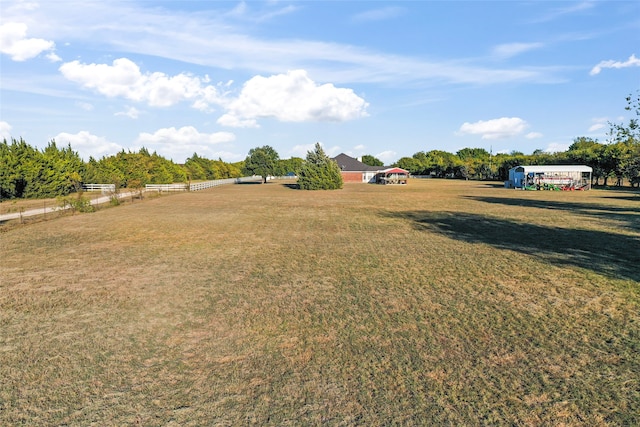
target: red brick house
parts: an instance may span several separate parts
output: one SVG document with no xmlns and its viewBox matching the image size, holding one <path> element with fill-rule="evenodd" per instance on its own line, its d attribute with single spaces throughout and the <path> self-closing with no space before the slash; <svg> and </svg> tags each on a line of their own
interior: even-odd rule
<svg viewBox="0 0 640 427">
<path fill-rule="evenodd" d="M 383 166 L 369 166 L 356 159 L 342 153 L 332 159 L 338 163 L 342 173 L 343 182 L 348 183 L 352 182 L 365 183 L 398 184 L 406 184 L 409 174 L 405 169 Z"/>
</svg>

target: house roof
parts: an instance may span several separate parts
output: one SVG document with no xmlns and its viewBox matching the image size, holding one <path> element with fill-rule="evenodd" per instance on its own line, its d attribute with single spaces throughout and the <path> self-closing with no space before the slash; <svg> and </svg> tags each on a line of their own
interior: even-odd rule
<svg viewBox="0 0 640 427">
<path fill-rule="evenodd" d="M 404 169 L 396 167 L 392 167 L 387 169 L 381 171 L 381 172 L 386 173 L 406 174 L 408 174 L 408 171 Z"/>
<path fill-rule="evenodd" d="M 342 153 L 333 158 L 338 164 L 341 170 L 346 172 L 347 171 L 352 172 L 350 171 L 358 172 L 371 171 L 376 172 L 381 171 L 385 169 L 385 167 L 377 166 L 370 166 L 363 163 L 343 153 Z"/>
</svg>

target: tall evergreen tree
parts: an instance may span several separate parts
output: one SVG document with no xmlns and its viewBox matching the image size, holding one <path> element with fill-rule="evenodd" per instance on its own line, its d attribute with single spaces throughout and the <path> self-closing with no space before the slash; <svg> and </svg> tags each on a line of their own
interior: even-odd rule
<svg viewBox="0 0 640 427">
<path fill-rule="evenodd" d="M 340 189 L 344 186 L 340 168 L 336 162 L 327 156 L 319 143 L 316 143 L 313 151 L 309 151 L 306 158 L 298 172 L 298 184 L 300 189 L 311 190 L 323 190 Z"/>
</svg>

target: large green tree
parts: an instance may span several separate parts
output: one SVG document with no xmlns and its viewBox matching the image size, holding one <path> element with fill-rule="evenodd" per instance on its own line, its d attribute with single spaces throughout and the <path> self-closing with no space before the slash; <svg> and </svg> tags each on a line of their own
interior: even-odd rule
<svg viewBox="0 0 640 427">
<path fill-rule="evenodd" d="M 244 168 L 245 172 L 251 175 L 258 175 L 262 177 L 263 183 L 267 183 L 267 178 L 277 174 L 279 163 L 279 154 L 271 147 L 267 145 L 261 147 L 252 148 L 245 159 Z"/>
<path fill-rule="evenodd" d="M 297 157 L 292 157 L 289 159 L 281 159 L 279 162 L 279 174 L 283 176 L 287 175 L 296 174 L 300 169 L 304 161 L 304 159 Z"/>
<path fill-rule="evenodd" d="M 458 166 L 460 162 L 459 158 L 454 154 L 439 150 L 432 150 L 424 154 L 426 155 L 423 162 L 426 174 L 431 175 L 431 174 L 437 177 L 444 177 L 453 173 L 456 166 Z"/>
<path fill-rule="evenodd" d="M 603 165 L 603 161 L 602 154 L 605 147 L 604 145 L 593 139 L 588 137 L 576 137 L 566 152 L 561 154 L 567 163 L 577 164 L 581 164 L 589 166 L 593 168 L 592 177 L 592 185 L 597 185 L 600 179 L 606 175 Z"/>
<path fill-rule="evenodd" d="M 610 150 L 605 151 L 607 161 L 614 166 L 614 173 L 617 179 L 617 184 L 620 184 L 623 177 L 627 177 L 633 186 L 640 185 L 640 161 L 639 157 L 640 151 L 640 116 L 640 89 L 634 94 L 630 94 L 626 99 L 627 103 L 626 110 L 632 113 L 635 117 L 629 119 L 628 123 L 610 123 L 610 133 L 612 144 L 615 148 Z"/>
<path fill-rule="evenodd" d="M 340 189 L 344 186 L 340 168 L 336 162 L 327 156 L 319 143 L 315 143 L 314 150 L 308 152 L 306 159 L 302 164 L 298 174 L 298 184 L 300 189 L 311 190 L 325 190 Z"/>
<path fill-rule="evenodd" d="M 223 162 L 221 159 L 215 160 L 211 160 L 200 156 L 195 152 L 192 157 L 188 158 L 185 163 L 184 168 L 188 176 L 189 180 L 216 180 L 230 178 L 236 178 L 242 176 L 241 170 L 235 165 Z"/>
<path fill-rule="evenodd" d="M 21 139 L 5 140 L 0 141 L 0 200 L 14 198 L 35 198 L 65 196 L 75 191 L 79 191 L 83 183 L 115 184 L 117 188 L 124 187 L 135 187 L 140 188 L 146 184 L 165 184 L 188 181 L 187 175 L 201 174 L 196 179 L 216 179 L 233 178 L 242 176 L 240 163 L 229 164 L 220 160 L 210 160 L 193 155 L 184 167 L 155 153 L 151 153 L 144 147 L 137 152 L 125 151 L 96 160 L 91 156 L 86 164 L 70 146 L 61 147 L 53 140 L 41 151 Z"/>
<path fill-rule="evenodd" d="M 630 118 L 628 123 L 615 123 L 609 122 L 610 128 L 610 134 L 613 142 L 620 142 L 627 143 L 631 145 L 640 143 L 640 123 L 639 118 Z M 638 90 L 635 95 L 631 93 L 626 99 L 627 103 L 626 110 L 638 117 L 640 117 L 640 90 Z"/>
<path fill-rule="evenodd" d="M 464 148 L 455 153 L 461 163 L 454 168 L 457 177 L 468 179 L 483 179 L 492 173 L 489 165 L 491 154 L 482 148 Z"/>
<path fill-rule="evenodd" d="M 14 146 L 18 143 L 15 139 L 10 145 L 5 138 L 0 145 L 0 200 L 18 197 L 16 188 L 20 179 L 19 165 L 18 156 Z M 24 141 L 20 140 L 20 141 L 26 145 Z"/>
<path fill-rule="evenodd" d="M 187 170 L 181 166 L 155 153 L 151 154 L 144 146 L 139 152 L 123 151 L 111 156 L 106 156 L 97 161 L 91 157 L 86 165 L 86 170 L 83 176 L 83 183 L 106 183 L 115 184 L 118 188 L 132 185 L 141 186 L 148 184 L 167 184 L 187 181 Z"/>
<path fill-rule="evenodd" d="M 361 162 L 365 164 L 371 166 L 383 166 L 384 164 L 382 161 L 372 155 L 364 155 L 363 154 Z"/>
<path fill-rule="evenodd" d="M 0 198 L 35 198 L 52 197 L 66 195 L 78 189 L 81 182 L 81 175 L 84 170 L 84 163 L 77 153 L 72 150 L 70 146 L 61 149 L 56 145 L 55 141 L 51 141 L 43 151 L 39 150 L 33 147 L 20 138 L 19 140 L 13 139 L 10 145 L 5 139 L 0 146 Z"/>
<path fill-rule="evenodd" d="M 640 187 L 640 144 L 636 144 L 632 149 L 631 155 L 628 161 L 625 165 L 624 168 L 626 176 L 627 176 L 632 187 Z"/>
<path fill-rule="evenodd" d="M 406 170 L 413 175 L 422 175 L 424 172 L 424 165 L 417 159 L 413 157 L 402 157 L 393 165 Z"/>
</svg>

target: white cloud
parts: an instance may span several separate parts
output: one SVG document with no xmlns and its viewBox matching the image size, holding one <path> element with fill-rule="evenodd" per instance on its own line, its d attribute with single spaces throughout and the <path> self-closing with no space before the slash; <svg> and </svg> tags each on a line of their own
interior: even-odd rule
<svg viewBox="0 0 640 427">
<path fill-rule="evenodd" d="M 125 111 L 123 111 L 115 113 L 116 116 L 124 116 L 128 117 L 132 119 L 136 119 L 140 116 L 140 111 L 134 107 L 130 107 Z"/>
<path fill-rule="evenodd" d="M 33 11 L 39 8 L 39 4 L 36 2 L 31 2 L 23 0 L 19 0 L 17 3 L 9 7 L 10 10 L 16 10 Z"/>
<path fill-rule="evenodd" d="M 613 68 L 617 69 L 630 67 L 635 66 L 640 66 L 640 58 L 636 58 L 634 54 L 632 54 L 627 61 L 623 62 L 610 60 L 602 61 L 592 68 L 589 75 L 596 75 L 600 73 L 603 68 Z"/>
<path fill-rule="evenodd" d="M 263 18 L 247 15 L 246 8 L 255 8 L 254 3 L 240 3 L 238 17 L 234 18 L 213 8 L 211 13 L 192 12 L 148 7 L 139 2 L 84 2 L 78 5 L 78 13 L 82 13 L 82 19 L 57 6 L 58 1 L 40 3 L 38 13 L 13 13 L 6 16 L 16 21 L 30 19 L 30 25 L 35 26 L 38 21 L 47 24 L 46 31 L 57 39 L 82 44 L 88 40 L 98 40 L 105 45 L 105 50 L 152 56 L 227 70 L 240 69 L 255 73 L 278 73 L 288 69 L 305 69 L 318 80 L 338 84 L 386 82 L 401 86 L 415 82 L 493 84 L 518 81 L 557 82 L 558 67 L 544 66 L 495 69 L 466 61 L 452 60 L 427 60 L 423 57 L 395 54 L 354 45 L 296 38 L 261 38 L 250 35 L 256 32 L 246 29 L 245 24 Z M 271 15 L 279 2 L 268 2 L 275 5 L 265 8 Z M 284 7 L 280 12 L 292 12 L 295 8 Z"/>
<path fill-rule="evenodd" d="M 379 8 L 362 12 L 354 16 L 353 20 L 357 22 L 365 22 L 378 21 L 390 19 L 394 18 L 401 15 L 405 12 L 404 8 L 392 6 L 387 7 Z"/>
<path fill-rule="evenodd" d="M 588 132 L 597 132 L 607 127 L 609 123 L 609 119 L 606 117 L 596 117 L 591 120 L 593 124 L 588 128 Z"/>
<path fill-rule="evenodd" d="M 229 114 L 225 114 L 218 119 L 216 122 L 222 126 L 241 128 L 258 128 L 259 126 L 256 119 L 241 119 L 236 116 Z"/>
<path fill-rule="evenodd" d="M 315 143 L 311 143 L 307 144 L 303 144 L 295 145 L 291 150 L 291 156 L 294 157 L 306 158 L 307 154 L 309 151 L 313 151 L 315 146 Z M 321 146 L 323 146 L 322 142 L 321 144 L 320 142 Z M 324 146 L 323 149 L 324 151 Z"/>
<path fill-rule="evenodd" d="M 482 135 L 482 139 L 498 139 L 516 136 L 522 133 L 528 126 L 527 122 L 520 118 L 514 117 L 510 118 L 504 117 L 502 118 L 489 120 L 472 123 L 465 122 L 459 129 L 460 134 Z"/>
<path fill-rule="evenodd" d="M 525 52 L 543 47 L 543 43 L 509 43 L 507 44 L 503 44 L 496 46 L 493 50 L 493 54 L 498 57 L 503 58 L 509 58 Z"/>
<path fill-rule="evenodd" d="M 596 2 L 589 0 L 577 3 L 573 3 L 568 6 L 560 8 L 555 9 L 551 9 L 549 13 L 533 21 L 534 22 L 545 22 L 554 20 L 560 18 L 564 16 L 582 12 L 591 9 L 596 6 Z"/>
<path fill-rule="evenodd" d="M 321 142 L 322 147 L 325 152 L 326 155 L 330 157 L 334 157 L 343 152 L 342 148 L 339 146 L 335 145 L 331 147 L 327 147 L 323 144 Z"/>
<path fill-rule="evenodd" d="M 156 144 L 175 144 L 184 146 L 195 145 L 210 145 L 225 142 L 230 142 L 235 140 L 235 135 L 229 132 L 201 133 L 195 128 L 191 126 L 185 126 L 178 129 L 174 127 L 158 129 L 154 134 L 146 133 L 141 133 L 136 141 L 143 144 L 147 143 Z"/>
<path fill-rule="evenodd" d="M 56 54 L 57 53 L 51 52 L 46 55 L 46 57 L 52 62 L 59 62 L 63 59 Z"/>
<path fill-rule="evenodd" d="M 288 5 L 279 9 L 267 12 L 258 17 L 255 21 L 261 22 L 268 21 L 279 16 L 287 15 L 292 13 L 298 10 L 298 7 L 292 5 Z"/>
<path fill-rule="evenodd" d="M 86 161 L 90 156 L 96 159 L 113 155 L 125 149 L 135 151 L 144 146 L 152 152 L 156 151 L 161 155 L 179 161 L 183 161 L 195 152 L 211 159 L 224 158 L 228 161 L 237 161 L 243 159 L 241 155 L 222 150 L 214 151 L 213 146 L 222 142 L 234 141 L 235 137 L 232 133 L 222 132 L 207 134 L 198 132 L 195 128 L 187 126 L 179 129 L 173 128 L 160 129 L 153 134 L 141 133 L 136 141 L 137 147 L 126 147 L 110 141 L 103 137 L 94 135 L 87 131 L 81 131 L 75 134 L 63 132 L 52 138 L 57 142 L 58 146 L 65 146 L 69 144 Z M 4 129 L 5 122 L 0 122 L 0 132 Z"/>
<path fill-rule="evenodd" d="M 159 129 L 153 133 L 144 132 L 139 135 L 136 143 L 170 158 L 180 162 L 185 160 L 194 153 L 210 158 L 220 157 L 220 152 L 213 151 L 213 146 L 222 143 L 234 141 L 236 137 L 233 133 L 227 132 L 202 133 L 192 126 L 185 126 L 178 129 L 174 127 Z M 224 153 L 225 158 L 236 157 L 238 156 Z"/>
<path fill-rule="evenodd" d="M 95 107 L 91 104 L 86 102 L 76 102 L 76 105 L 82 109 L 86 111 L 92 111 L 94 108 Z"/>
<path fill-rule="evenodd" d="M 550 143 L 546 149 L 544 151 L 548 153 L 555 153 L 564 152 L 568 150 L 570 145 L 572 144 L 568 143 Z"/>
<path fill-rule="evenodd" d="M 11 139 L 11 131 L 12 127 L 8 122 L 4 121 L 0 121 L 0 138 L 5 139 L 8 141 L 12 140 Z"/>
<path fill-rule="evenodd" d="M 279 1 L 269 1 L 262 5 L 267 7 L 263 8 L 257 8 L 254 6 L 262 6 L 254 2 L 250 8 L 246 1 L 241 1 L 232 9 L 226 13 L 226 16 L 233 17 L 237 19 L 242 19 L 251 22 L 262 22 L 271 20 L 279 16 L 290 14 L 298 10 L 297 6 L 289 5 L 282 7 L 279 6 Z"/>
<path fill-rule="evenodd" d="M 86 88 L 94 89 L 108 97 L 122 97 L 130 100 L 147 103 L 152 106 L 161 107 L 168 107 L 185 100 L 195 100 L 197 108 L 206 108 L 211 102 L 220 102 L 216 88 L 210 85 L 203 85 L 209 82 L 209 77 L 201 78 L 192 76 L 183 73 L 173 76 L 158 72 L 143 74 L 137 64 L 126 58 L 120 58 L 113 61 L 112 65 L 104 64 L 82 64 L 78 60 L 62 64 L 59 69 L 65 78 L 80 84 Z"/>
<path fill-rule="evenodd" d="M 236 158 L 239 156 L 226 152 L 214 151 L 213 146 L 223 143 L 228 143 L 235 140 L 235 134 L 228 132 L 202 133 L 192 126 L 185 126 L 178 129 L 174 127 L 159 129 L 153 133 L 140 133 L 136 141 L 136 143 L 160 154 L 176 161 L 181 162 L 195 153 L 208 158 L 215 158 L 223 155 L 227 158 Z"/>
<path fill-rule="evenodd" d="M 81 131 L 75 134 L 72 134 L 64 132 L 60 133 L 53 138 L 59 146 L 70 144 L 73 150 L 78 152 L 78 153 L 83 159 L 88 160 L 89 156 L 98 159 L 104 156 L 112 155 L 124 149 L 121 145 L 108 141 L 106 138 L 94 135 L 86 131 Z"/>
<path fill-rule="evenodd" d="M 375 155 L 375 157 L 382 161 L 386 165 L 390 164 L 394 160 L 397 158 L 397 153 L 394 151 L 390 150 L 386 150 Z"/>
<path fill-rule="evenodd" d="M 308 153 L 314 151 L 315 149 L 316 142 L 306 144 L 300 144 L 295 146 L 291 149 L 289 154 L 293 157 L 299 157 L 305 159 Z M 327 147 L 324 143 L 318 142 L 324 151 L 326 155 L 330 157 L 334 157 L 339 154 L 343 151 L 341 147 L 336 145 L 331 147 Z"/>
<path fill-rule="evenodd" d="M 217 86 L 207 84 L 210 80 L 208 76 L 202 78 L 182 73 L 174 76 L 169 76 L 161 72 L 143 73 L 137 64 L 126 58 L 119 58 L 108 64 L 84 64 L 76 60 L 62 64 L 59 69 L 65 78 L 108 97 L 119 97 L 157 107 L 168 107 L 187 100 L 192 101 L 192 107 L 210 113 L 212 104 L 223 106 L 228 111 L 217 120 L 220 125 L 232 127 L 258 127 L 258 118 L 272 118 L 285 122 L 324 121 L 346 121 L 368 116 L 366 110 L 368 103 L 348 88 L 338 88 L 331 84 L 318 84 L 309 78 L 303 69 L 268 77 L 256 76 L 245 83 L 238 97 L 234 99 L 229 97 L 229 82 Z M 133 118 L 137 117 L 136 110 L 130 110 L 125 114 Z"/>
<path fill-rule="evenodd" d="M 535 139 L 543 137 L 543 134 L 538 132 L 529 132 L 531 133 L 527 133 L 525 136 L 526 139 Z"/>
<path fill-rule="evenodd" d="M 236 162 L 241 161 L 246 159 L 247 153 L 245 152 L 244 154 L 231 152 L 229 151 L 221 150 L 211 151 L 211 150 L 202 153 L 204 156 L 210 159 L 222 159 L 226 162 Z M 190 154 L 184 157 L 185 160 L 194 153 L 190 153 Z M 197 153 L 200 155 L 201 153 Z"/>
<path fill-rule="evenodd" d="M 272 118 L 285 122 L 326 121 L 342 122 L 368 116 L 366 110 L 368 103 L 354 93 L 352 89 L 338 88 L 331 84 L 319 85 L 309 78 L 305 70 L 294 70 L 284 74 L 275 75 L 268 77 L 256 76 L 245 83 L 239 97 L 226 105 L 228 112 L 219 119 L 217 123 L 232 126 L 255 126 L 258 118 Z"/>
<path fill-rule="evenodd" d="M 55 47 L 55 42 L 37 38 L 27 38 L 27 25 L 23 23 L 10 22 L 5 24 L 0 25 L 0 52 L 9 55 L 13 61 L 25 61 L 33 58 L 46 51 L 51 51 L 47 57 L 51 60 L 59 60 L 60 58 L 52 52 Z"/>
</svg>

